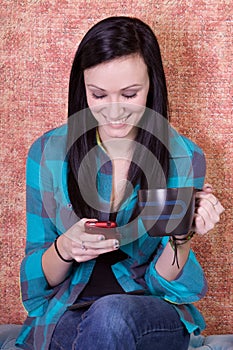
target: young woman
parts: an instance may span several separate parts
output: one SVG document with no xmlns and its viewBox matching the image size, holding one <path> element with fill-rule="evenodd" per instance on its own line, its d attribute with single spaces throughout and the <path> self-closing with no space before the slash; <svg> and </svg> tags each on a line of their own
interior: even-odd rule
<svg viewBox="0 0 233 350">
<path fill-rule="evenodd" d="M 124 17 L 111 17 L 100 22 L 90 29 L 80 44 L 73 62 L 70 79 L 68 124 L 45 134 L 31 146 L 27 163 L 27 239 L 26 254 L 21 267 L 22 299 L 28 314 L 17 343 L 23 349 L 76 349 L 107 349 L 182 350 L 188 348 L 190 332 L 199 333 L 205 326 L 203 318 L 193 304 L 206 294 L 206 282 L 201 268 L 190 248 L 190 233 L 169 241 L 169 237 L 149 237 L 139 217 L 137 202 L 138 189 L 191 186 L 200 190 L 197 194 L 198 204 L 195 216 L 195 231 L 200 234 L 207 233 L 218 221 L 223 208 L 208 185 L 204 186 L 205 164 L 203 153 L 194 143 L 175 132 L 168 124 L 168 107 L 166 83 L 158 43 L 151 29 L 139 19 Z M 116 236 L 109 238 L 100 230 L 96 234 L 86 233 L 85 222 L 98 220 L 110 220 L 117 223 L 125 239 L 121 240 Z M 178 264 L 174 264 L 174 244 L 176 248 Z"/>
</svg>

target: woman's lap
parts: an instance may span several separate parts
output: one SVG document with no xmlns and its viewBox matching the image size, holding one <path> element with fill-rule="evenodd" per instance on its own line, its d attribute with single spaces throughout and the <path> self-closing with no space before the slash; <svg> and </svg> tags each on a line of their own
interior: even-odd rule
<svg viewBox="0 0 233 350">
<path fill-rule="evenodd" d="M 118 295 L 109 295 L 99 299 L 87 310 L 67 311 L 61 318 L 55 330 L 50 349 L 55 350 L 67 349 L 80 350 L 86 349 L 101 350 L 111 349 L 112 350 L 122 350 L 126 349 L 137 350 L 154 350 L 156 345 L 156 350 L 162 350 L 166 349 L 175 350 L 184 350 L 188 349 L 189 339 L 189 335 L 172 305 L 160 299 L 148 296 Z"/>
</svg>

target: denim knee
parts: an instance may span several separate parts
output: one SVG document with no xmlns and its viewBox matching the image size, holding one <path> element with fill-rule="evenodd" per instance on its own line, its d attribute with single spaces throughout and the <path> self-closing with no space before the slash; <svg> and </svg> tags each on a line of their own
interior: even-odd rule
<svg viewBox="0 0 233 350">
<path fill-rule="evenodd" d="M 116 332 L 118 328 L 122 329 L 121 328 L 126 326 L 124 320 L 129 318 L 130 310 L 130 305 L 133 309 L 133 306 L 124 300 L 121 295 L 110 295 L 99 298 L 86 313 L 86 318 L 90 312 L 91 316 L 92 322 L 96 322 L 99 330 L 103 332 L 105 327 L 108 331 L 112 328 Z"/>
<path fill-rule="evenodd" d="M 97 350 L 101 349 L 112 350 L 122 350 L 129 349 L 134 350 L 135 338 L 130 326 L 127 321 L 128 314 L 125 310 L 126 317 L 122 314 L 123 306 L 122 308 L 121 298 L 115 295 L 109 295 L 99 299 L 84 313 L 82 322 L 79 324 L 77 337 L 73 344 L 73 349 L 77 350 L 82 349 L 93 349 Z"/>
<path fill-rule="evenodd" d="M 96 350 L 102 349 L 121 350 L 127 349 L 148 350 L 154 350 L 155 345 L 158 350 L 163 350 L 167 348 L 177 350 L 184 350 L 188 348 L 189 336 L 177 313 L 171 305 L 164 301 L 153 297 L 125 295 L 111 295 L 100 298 L 96 301 L 83 316 L 83 320 L 78 327 L 78 334 L 73 349 L 92 348 Z"/>
</svg>

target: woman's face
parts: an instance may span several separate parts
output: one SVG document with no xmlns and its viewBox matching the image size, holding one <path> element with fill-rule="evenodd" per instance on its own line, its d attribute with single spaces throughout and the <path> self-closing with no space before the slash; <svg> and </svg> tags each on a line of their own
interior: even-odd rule
<svg viewBox="0 0 233 350">
<path fill-rule="evenodd" d="M 115 59 L 98 65 L 84 71 L 84 79 L 88 106 L 91 110 L 99 125 L 99 133 L 103 142 L 112 138 L 127 138 L 134 139 L 136 135 L 136 130 L 135 125 L 137 125 L 144 112 L 146 104 L 149 87 L 149 77 L 146 64 L 140 55 L 131 55 Z"/>
</svg>

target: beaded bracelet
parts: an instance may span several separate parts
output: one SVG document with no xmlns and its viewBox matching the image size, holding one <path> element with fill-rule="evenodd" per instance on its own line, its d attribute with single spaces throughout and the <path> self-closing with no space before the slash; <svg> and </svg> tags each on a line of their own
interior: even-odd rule
<svg viewBox="0 0 233 350">
<path fill-rule="evenodd" d="M 57 254 L 61 260 L 67 263 L 69 263 L 73 262 L 74 259 L 67 259 L 63 258 L 58 249 L 57 245 L 57 241 L 59 237 L 59 236 L 55 239 L 54 244 L 54 246 Z"/>
<path fill-rule="evenodd" d="M 194 236 L 195 232 L 191 231 L 192 232 L 189 232 L 187 236 L 183 238 L 178 238 L 174 236 L 170 236 L 169 241 L 170 244 L 174 252 L 174 258 L 172 264 L 173 266 L 176 261 L 176 263 L 178 268 L 180 268 L 179 265 L 178 260 L 177 247 L 185 244 Z"/>
</svg>

